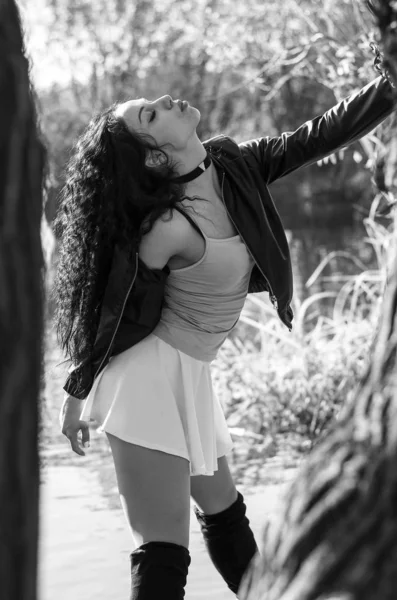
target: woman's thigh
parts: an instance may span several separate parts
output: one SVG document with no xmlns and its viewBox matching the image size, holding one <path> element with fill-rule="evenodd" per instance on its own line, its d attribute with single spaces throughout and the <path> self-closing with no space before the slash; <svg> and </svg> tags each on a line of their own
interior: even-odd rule
<svg viewBox="0 0 397 600">
<path fill-rule="evenodd" d="M 237 498 L 237 491 L 230 472 L 226 455 L 218 459 L 218 470 L 211 476 L 191 476 L 191 495 L 201 511 L 208 515 L 215 514 L 224 510 L 230 506 Z"/>
<path fill-rule="evenodd" d="M 190 467 L 187 459 L 127 442 L 111 434 L 106 432 L 111 448 L 117 479 L 121 503 L 135 542 L 138 546 L 150 541 L 168 541 L 189 547 L 190 508 Z"/>
</svg>

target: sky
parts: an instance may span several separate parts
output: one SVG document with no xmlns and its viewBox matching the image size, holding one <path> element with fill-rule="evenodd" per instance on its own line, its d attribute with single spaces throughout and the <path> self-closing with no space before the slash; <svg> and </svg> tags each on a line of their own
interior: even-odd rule
<svg viewBox="0 0 397 600">
<path fill-rule="evenodd" d="M 62 84 L 66 84 L 70 81 L 71 75 L 70 65 L 68 60 L 67 53 L 59 46 L 52 42 L 50 52 L 48 46 L 48 32 L 51 20 L 51 16 L 46 4 L 46 0 L 17 0 L 20 11 L 25 34 L 25 42 L 28 56 L 31 60 L 31 76 L 36 89 L 46 89 L 56 82 Z"/>
</svg>

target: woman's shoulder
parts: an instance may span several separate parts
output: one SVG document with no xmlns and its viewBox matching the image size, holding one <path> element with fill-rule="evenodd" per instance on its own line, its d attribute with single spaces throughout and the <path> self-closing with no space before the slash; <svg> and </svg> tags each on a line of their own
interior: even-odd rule
<svg viewBox="0 0 397 600">
<path fill-rule="evenodd" d="M 167 263 L 171 257 L 182 252 L 188 242 L 189 230 L 189 224 L 177 210 L 169 209 L 155 220 L 152 227 L 149 232 L 143 235 L 139 248 L 139 254 L 141 258 L 149 268 L 158 268 L 162 269 Z"/>
<path fill-rule="evenodd" d="M 167 209 L 158 217 L 154 221 L 150 231 L 143 236 L 147 238 L 158 238 L 164 236 L 168 238 L 171 235 L 175 235 L 179 236 L 185 234 L 189 229 L 187 220 L 182 213 L 184 210 L 181 211 L 174 207 Z M 148 222 L 149 218 L 148 216 L 145 221 Z"/>
</svg>

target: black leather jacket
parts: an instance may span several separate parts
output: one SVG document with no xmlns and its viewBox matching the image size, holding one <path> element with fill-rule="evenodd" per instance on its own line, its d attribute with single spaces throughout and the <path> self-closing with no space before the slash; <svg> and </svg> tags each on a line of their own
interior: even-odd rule
<svg viewBox="0 0 397 600">
<path fill-rule="evenodd" d="M 274 137 L 262 137 L 238 144 L 228 137 L 220 135 L 203 143 L 211 154 L 214 165 L 221 178 L 225 208 L 255 262 L 250 279 L 248 293 L 268 292 L 282 322 L 291 330 L 293 315 L 290 306 L 293 289 L 291 263 L 288 245 L 282 224 L 268 188 L 269 184 L 299 168 L 312 164 L 359 139 L 370 132 L 394 110 L 390 84 L 382 75 L 356 93 L 351 95 L 320 116 L 306 122 L 293 132 L 286 132 Z M 95 378 L 106 365 L 111 357 L 133 346 L 151 333 L 160 320 L 165 287 L 170 268 L 149 269 L 141 259 L 136 248 L 134 261 L 129 260 L 120 248 L 116 247 L 102 306 L 96 339 L 91 356 L 71 372 L 63 389 L 76 398 L 84 399 L 91 389 Z"/>
</svg>

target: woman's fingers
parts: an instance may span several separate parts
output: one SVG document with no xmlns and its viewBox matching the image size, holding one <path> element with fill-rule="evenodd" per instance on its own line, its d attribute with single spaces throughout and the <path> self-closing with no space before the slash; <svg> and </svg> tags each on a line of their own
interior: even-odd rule
<svg viewBox="0 0 397 600">
<path fill-rule="evenodd" d="M 68 436 L 70 440 L 72 449 L 73 451 L 82 456 L 85 456 L 85 452 L 81 449 L 79 445 L 77 436 L 77 432 L 76 431 L 72 433 L 70 437 Z"/>
<path fill-rule="evenodd" d="M 80 446 L 78 440 L 78 432 L 79 430 L 68 428 L 67 428 L 65 432 L 65 434 L 68 438 L 70 441 L 72 450 L 78 454 L 85 457 L 85 453 Z"/>
<path fill-rule="evenodd" d="M 82 443 L 83 447 L 89 447 L 90 445 L 90 433 L 88 425 L 85 425 L 81 427 L 82 433 Z"/>
<path fill-rule="evenodd" d="M 66 399 L 62 406 L 59 419 L 62 432 L 70 441 L 72 450 L 80 456 L 86 456 L 81 446 L 89 447 L 90 443 L 90 433 L 88 423 L 79 419 L 81 408 L 76 402 L 70 402 Z M 80 429 L 81 431 L 81 442 L 79 441 L 78 436 Z"/>
</svg>

